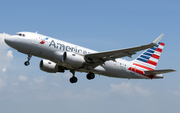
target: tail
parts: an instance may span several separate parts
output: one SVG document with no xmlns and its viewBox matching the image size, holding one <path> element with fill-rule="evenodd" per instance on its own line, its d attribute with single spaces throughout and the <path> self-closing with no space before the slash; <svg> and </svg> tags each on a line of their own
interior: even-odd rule
<svg viewBox="0 0 180 113">
<path fill-rule="evenodd" d="M 165 43 L 159 42 L 158 45 L 157 45 L 153 47 L 148 49 L 144 52 L 138 57 L 134 60 L 132 61 L 134 66 L 136 66 L 136 68 L 142 70 L 146 70 L 150 71 L 155 70 L 157 64 L 161 54 L 164 47 Z"/>
</svg>

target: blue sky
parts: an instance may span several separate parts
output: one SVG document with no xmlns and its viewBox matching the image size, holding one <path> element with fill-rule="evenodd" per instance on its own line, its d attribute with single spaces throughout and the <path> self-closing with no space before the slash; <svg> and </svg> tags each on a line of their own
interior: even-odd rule
<svg viewBox="0 0 180 113">
<path fill-rule="evenodd" d="M 47 113 L 52 112 L 56 113 L 63 112 L 69 113 L 74 112 L 84 112 L 88 113 L 97 112 L 130 113 L 134 112 L 143 113 L 167 113 L 171 112 L 175 113 L 179 113 L 180 95 L 179 58 L 180 54 L 179 50 L 180 14 L 180 1 L 176 0 L 153 0 L 149 1 L 139 0 L 134 1 L 128 0 L 124 1 L 120 0 L 70 0 L 66 1 L 58 0 L 35 0 L 37 1 L 29 0 L 19 0 L 13 1 L 5 0 L 1 0 L 0 15 L 0 33 L 4 32 L 11 35 L 21 31 L 25 31 L 36 32 L 56 38 L 65 41 L 99 51 L 104 51 L 124 48 L 147 44 L 151 42 L 162 33 L 165 34 L 162 40 L 166 45 L 165 46 L 161 57 L 157 66 L 157 69 L 167 69 L 171 68 L 177 70 L 177 72 L 164 74 L 164 79 L 156 80 L 131 80 L 112 78 L 96 75 L 96 79 L 89 81 L 86 78 L 86 73 L 75 73 L 79 81 L 75 84 L 70 84 L 69 79 L 72 75 L 68 71 L 64 73 L 51 74 L 43 72 L 39 69 L 39 63 L 42 58 L 32 57 L 30 66 L 25 67 L 23 62 L 27 60 L 27 55 L 20 53 L 4 44 L 2 35 L 0 35 L 0 59 L 1 63 L 0 68 L 0 112 L 5 113 L 10 113 L 14 112 L 23 113 Z M 141 52 L 137 52 L 139 53 L 133 57 L 136 58 Z M 127 60 L 134 60 L 129 58 L 123 58 Z"/>
</svg>

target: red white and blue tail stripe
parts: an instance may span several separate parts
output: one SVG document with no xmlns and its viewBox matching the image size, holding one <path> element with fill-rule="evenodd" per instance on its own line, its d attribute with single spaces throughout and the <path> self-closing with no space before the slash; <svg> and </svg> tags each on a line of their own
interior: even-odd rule
<svg viewBox="0 0 180 113">
<path fill-rule="evenodd" d="M 138 69 L 141 70 L 153 70 L 155 69 L 161 54 L 165 44 L 161 42 L 159 42 L 158 45 L 157 45 L 153 47 L 148 49 L 144 52 L 136 59 L 132 61 L 134 66 Z"/>
</svg>

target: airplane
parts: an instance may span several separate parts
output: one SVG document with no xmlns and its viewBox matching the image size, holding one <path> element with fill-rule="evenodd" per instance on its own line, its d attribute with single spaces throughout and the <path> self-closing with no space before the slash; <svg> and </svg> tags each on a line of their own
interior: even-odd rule
<svg viewBox="0 0 180 113">
<path fill-rule="evenodd" d="M 75 72 L 84 72 L 88 73 L 86 77 L 90 80 L 95 78 L 95 74 L 103 75 L 105 76 L 118 78 L 135 79 L 156 79 L 163 78 L 163 73 L 172 72 L 176 70 L 171 69 L 159 70 L 155 70 L 157 64 L 163 49 L 165 43 L 161 42 L 160 41 L 164 34 L 162 34 L 152 42 L 152 43 L 135 47 L 109 51 L 99 52 L 89 49 L 76 45 L 47 36 L 41 34 L 30 32 L 19 32 L 14 35 L 5 38 L 4 40 L 6 44 L 20 52 L 28 55 L 28 60 L 24 62 L 24 65 L 27 66 L 30 64 L 30 60 L 33 55 L 44 59 L 40 61 L 40 70 L 50 73 L 55 73 L 59 72 L 64 73 L 67 69 L 72 73 L 72 77 L 68 80 L 72 83 L 75 83 L 79 80 L 75 76 Z M 136 52 L 146 50 L 142 54 L 132 61 L 128 61 L 120 58 L 124 57 L 132 57 Z"/>
</svg>

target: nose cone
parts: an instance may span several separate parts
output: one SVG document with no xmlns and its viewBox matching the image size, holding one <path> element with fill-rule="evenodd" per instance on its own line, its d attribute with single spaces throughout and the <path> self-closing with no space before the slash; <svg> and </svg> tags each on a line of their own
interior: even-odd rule
<svg viewBox="0 0 180 113">
<path fill-rule="evenodd" d="M 9 37 L 5 37 L 4 40 L 7 45 L 11 46 L 13 44 L 14 40 L 11 36 L 7 36 Z"/>
</svg>

